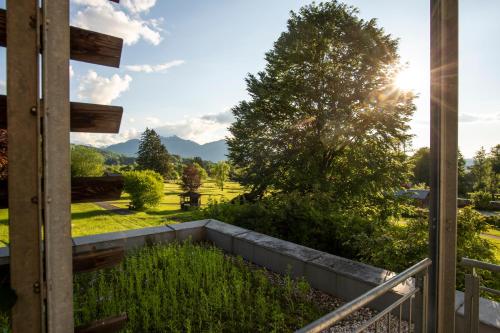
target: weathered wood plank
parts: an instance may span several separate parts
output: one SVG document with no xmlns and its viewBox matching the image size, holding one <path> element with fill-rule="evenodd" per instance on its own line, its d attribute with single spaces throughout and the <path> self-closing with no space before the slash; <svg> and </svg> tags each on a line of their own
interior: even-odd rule
<svg viewBox="0 0 500 333">
<path fill-rule="evenodd" d="M 42 288 L 43 278 L 43 271 L 41 245 L 41 225 L 42 221 L 41 208 L 41 169 L 39 163 L 41 154 L 39 92 L 39 30 L 39 0 L 16 0 L 8 2 L 7 39 L 9 46 L 7 50 L 7 91 L 11 92 L 8 97 L 8 124 L 9 180 L 8 187 L 10 254 L 10 274 L 11 286 L 18 298 L 11 312 L 12 333 L 42 332 L 44 325 Z M 7 186 L 2 189 L 7 192 Z"/>
<path fill-rule="evenodd" d="M 78 273 L 94 271 L 115 266 L 119 264 L 123 260 L 125 252 L 123 247 L 115 247 L 109 249 L 92 251 L 73 255 L 73 272 Z"/>
<path fill-rule="evenodd" d="M 44 221 L 44 242 L 45 278 L 47 285 L 45 297 L 46 301 L 45 311 L 47 332 L 54 333 L 64 333 L 74 331 L 73 309 L 73 278 L 71 224 L 71 215 L 70 132 L 69 69 L 70 46 L 69 7 L 69 0 L 42 1 L 43 20 L 42 25 L 42 90 L 43 101 L 41 105 L 43 109 L 42 127 L 43 171 L 43 188 L 42 197 Z"/>
<path fill-rule="evenodd" d="M 128 319 L 127 314 L 122 314 L 122 315 L 111 317 L 90 323 L 90 324 L 78 327 L 75 330 L 76 333 L 107 333 L 118 332 L 124 328 Z"/>
<path fill-rule="evenodd" d="M 455 308 L 451 305 L 455 304 L 456 286 L 456 254 L 457 232 L 457 164 L 458 138 L 458 100 L 459 8 L 457 0 L 430 0 L 430 69 L 431 87 L 430 110 L 430 156 L 431 162 L 430 185 L 431 191 L 430 196 L 429 251 L 433 264 L 430 271 L 429 318 L 429 331 L 440 333 L 455 332 Z"/>
<path fill-rule="evenodd" d="M 123 112 L 123 108 L 119 106 L 113 106 L 74 102 L 70 102 L 70 132 L 76 132 L 99 133 L 118 133 L 120 128 L 121 120 Z M 0 129 L 7 128 L 7 96 L 3 95 L 0 95 Z"/>
<path fill-rule="evenodd" d="M 121 263 L 125 256 L 125 251 L 123 246 L 120 246 L 102 250 L 98 250 L 75 254 L 72 254 L 72 269 L 74 273 L 81 273 L 95 271 L 100 269 L 113 267 Z M 0 286 L 7 286 L 10 288 L 10 264 L 3 265 L 0 265 Z"/>
<path fill-rule="evenodd" d="M 112 36 L 75 27 L 70 27 L 70 58 L 73 60 L 85 62 L 118 68 L 120 66 L 120 62 L 123 44 L 123 39 Z"/>
<path fill-rule="evenodd" d="M 123 176 L 104 176 L 102 177 L 78 177 L 72 179 L 72 203 L 83 202 L 91 202 L 102 201 L 117 200 L 120 198 L 123 188 Z"/>
<path fill-rule="evenodd" d="M 73 203 L 84 202 L 93 202 L 102 201 L 117 200 L 120 198 L 123 188 L 123 177 L 119 176 L 105 176 L 101 177 L 80 177 L 72 178 L 71 183 L 71 197 Z M 0 208 L 8 208 L 8 183 L 5 179 L 0 182 Z"/>
<path fill-rule="evenodd" d="M 75 27 L 70 27 L 70 58 L 73 60 L 118 68 L 120 66 L 120 62 L 123 45 L 123 39 L 116 37 Z M 7 36 L 6 23 L 7 11 L 3 9 L 0 9 L 0 46 L 7 47 Z"/>
<path fill-rule="evenodd" d="M 112 106 L 75 102 L 71 102 L 70 108 L 71 118 L 71 131 L 74 132 L 101 133 L 119 133 L 122 116 L 123 112 L 123 108 L 119 106 Z"/>
</svg>

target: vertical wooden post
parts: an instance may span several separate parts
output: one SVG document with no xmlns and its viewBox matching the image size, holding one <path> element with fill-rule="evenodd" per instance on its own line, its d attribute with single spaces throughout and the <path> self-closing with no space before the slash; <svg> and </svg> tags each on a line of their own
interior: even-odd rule
<svg viewBox="0 0 500 333">
<path fill-rule="evenodd" d="M 455 313 L 456 265 L 456 246 L 457 182 L 458 118 L 458 0 L 431 0 L 431 134 L 431 178 L 430 231 L 430 256 L 433 262 L 431 270 L 429 306 L 429 328 L 431 332 L 439 332 L 446 333 L 455 331 Z"/>
<path fill-rule="evenodd" d="M 16 333 L 41 332 L 43 327 L 43 292 L 41 238 L 41 166 L 39 162 L 41 157 L 40 124 L 39 91 L 39 64 L 38 60 L 39 46 L 39 9 L 37 0 L 8 0 L 7 27 L 7 80 L 8 102 L 7 116 L 8 122 L 8 147 L 9 169 L 8 177 L 9 197 L 9 217 L 11 285 L 19 298 L 12 310 L 12 331 Z"/>
<path fill-rule="evenodd" d="M 46 301 L 47 323 L 47 332 L 52 333 L 73 332 L 73 291 L 71 221 L 70 206 L 71 202 L 70 177 L 70 117 L 69 84 L 70 31 L 69 22 L 69 0 L 43 0 L 42 9 L 44 14 L 43 27 L 42 73 L 43 97 L 43 136 L 44 194 L 43 198 L 44 214 L 45 248 L 45 274 L 47 289 Z"/>
</svg>

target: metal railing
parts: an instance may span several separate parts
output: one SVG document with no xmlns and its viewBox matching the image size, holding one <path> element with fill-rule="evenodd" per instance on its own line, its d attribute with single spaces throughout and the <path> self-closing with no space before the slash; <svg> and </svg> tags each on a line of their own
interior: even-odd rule
<svg viewBox="0 0 500 333">
<path fill-rule="evenodd" d="M 493 264 L 472 259 L 462 258 L 461 265 L 471 269 L 471 274 L 465 274 L 465 286 L 464 303 L 465 329 L 466 332 L 477 333 L 479 330 L 479 305 L 480 291 L 488 292 L 487 293 L 500 296 L 500 290 L 489 288 L 485 286 L 481 286 L 481 277 L 476 273 L 476 269 L 481 269 L 496 273 L 500 273 L 500 266 Z"/>
<path fill-rule="evenodd" d="M 323 331 L 342 321 L 355 312 L 383 295 L 390 291 L 395 287 L 413 277 L 415 282 L 413 288 L 403 296 L 383 310 L 368 320 L 360 326 L 353 328 L 353 332 L 363 332 L 374 326 L 376 332 L 378 331 L 380 322 L 387 320 L 387 327 L 386 332 L 390 332 L 391 313 L 399 312 L 399 319 L 397 323 L 397 331 L 402 332 L 403 310 L 404 303 L 408 302 L 407 325 L 408 329 L 407 332 L 425 332 L 427 320 L 426 318 L 427 312 L 426 308 L 427 304 L 428 286 L 428 269 L 432 262 L 428 257 L 418 263 L 380 285 L 372 289 L 355 299 L 349 302 L 332 312 L 296 331 L 296 333 L 314 333 Z M 413 307 L 414 300 L 418 295 L 418 308 Z M 412 312 L 416 312 L 416 315 L 412 318 Z M 415 324 L 412 324 L 412 319 Z"/>
</svg>

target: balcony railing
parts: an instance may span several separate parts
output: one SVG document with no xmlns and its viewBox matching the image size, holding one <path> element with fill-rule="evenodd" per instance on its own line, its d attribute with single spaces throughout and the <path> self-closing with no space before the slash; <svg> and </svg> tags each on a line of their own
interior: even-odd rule
<svg viewBox="0 0 500 333">
<path fill-rule="evenodd" d="M 391 317 L 395 312 L 398 318 L 397 327 L 397 331 L 401 332 L 403 328 L 402 322 L 405 317 L 408 326 L 407 332 L 426 332 L 427 316 L 428 274 L 428 269 L 432 262 L 430 259 L 426 258 L 418 263 L 380 285 L 376 287 L 332 312 L 296 331 L 296 333 L 310 333 L 321 332 L 339 323 L 358 310 L 367 305 L 399 285 L 405 282 L 410 278 L 414 278 L 414 284 L 407 293 L 383 310 L 358 327 L 354 328 L 354 332 L 363 332 L 374 327 L 376 332 L 382 322 L 386 320 L 387 326 L 386 332 L 390 332 Z M 407 313 L 403 313 L 403 308 L 406 303 L 409 305 L 406 307 Z"/>
<path fill-rule="evenodd" d="M 476 273 L 476 269 L 480 269 L 490 271 L 496 273 L 500 273 L 500 266 L 472 259 L 462 258 L 461 265 L 470 268 L 470 273 L 465 275 L 465 293 L 464 304 L 465 326 L 465 332 L 477 333 L 479 330 L 479 305 L 480 291 L 483 291 L 487 293 L 500 296 L 500 291 L 495 289 L 490 288 L 481 285 L 481 277 Z"/>
</svg>

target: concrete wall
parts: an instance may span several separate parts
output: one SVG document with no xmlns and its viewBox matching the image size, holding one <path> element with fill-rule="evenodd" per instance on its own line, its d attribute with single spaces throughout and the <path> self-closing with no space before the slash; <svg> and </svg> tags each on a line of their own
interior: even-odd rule
<svg viewBox="0 0 500 333">
<path fill-rule="evenodd" d="M 191 222 L 141 229 L 73 238 L 73 253 L 79 253 L 97 249 L 104 249 L 122 245 L 128 250 L 147 245 L 170 242 L 176 240 L 182 241 L 190 238 L 194 241 L 208 241 L 227 252 L 237 255 L 256 264 L 281 274 L 290 274 L 295 277 L 303 277 L 315 288 L 346 300 L 351 300 L 357 297 L 394 276 L 393 272 L 343 258 L 235 226 L 227 224 L 214 220 L 203 220 Z M 480 332 L 489 333 L 500 333 L 500 304 L 481 298 L 480 305 L 480 317 L 481 323 Z M 413 281 L 410 279 L 371 304 L 370 307 L 380 310 L 392 303 L 411 288 Z M 457 332 L 461 333 L 463 329 L 463 293 L 457 291 Z M 8 264 L 8 248 L 0 248 L 0 265 Z M 405 315 L 409 309 L 405 308 Z"/>
</svg>

